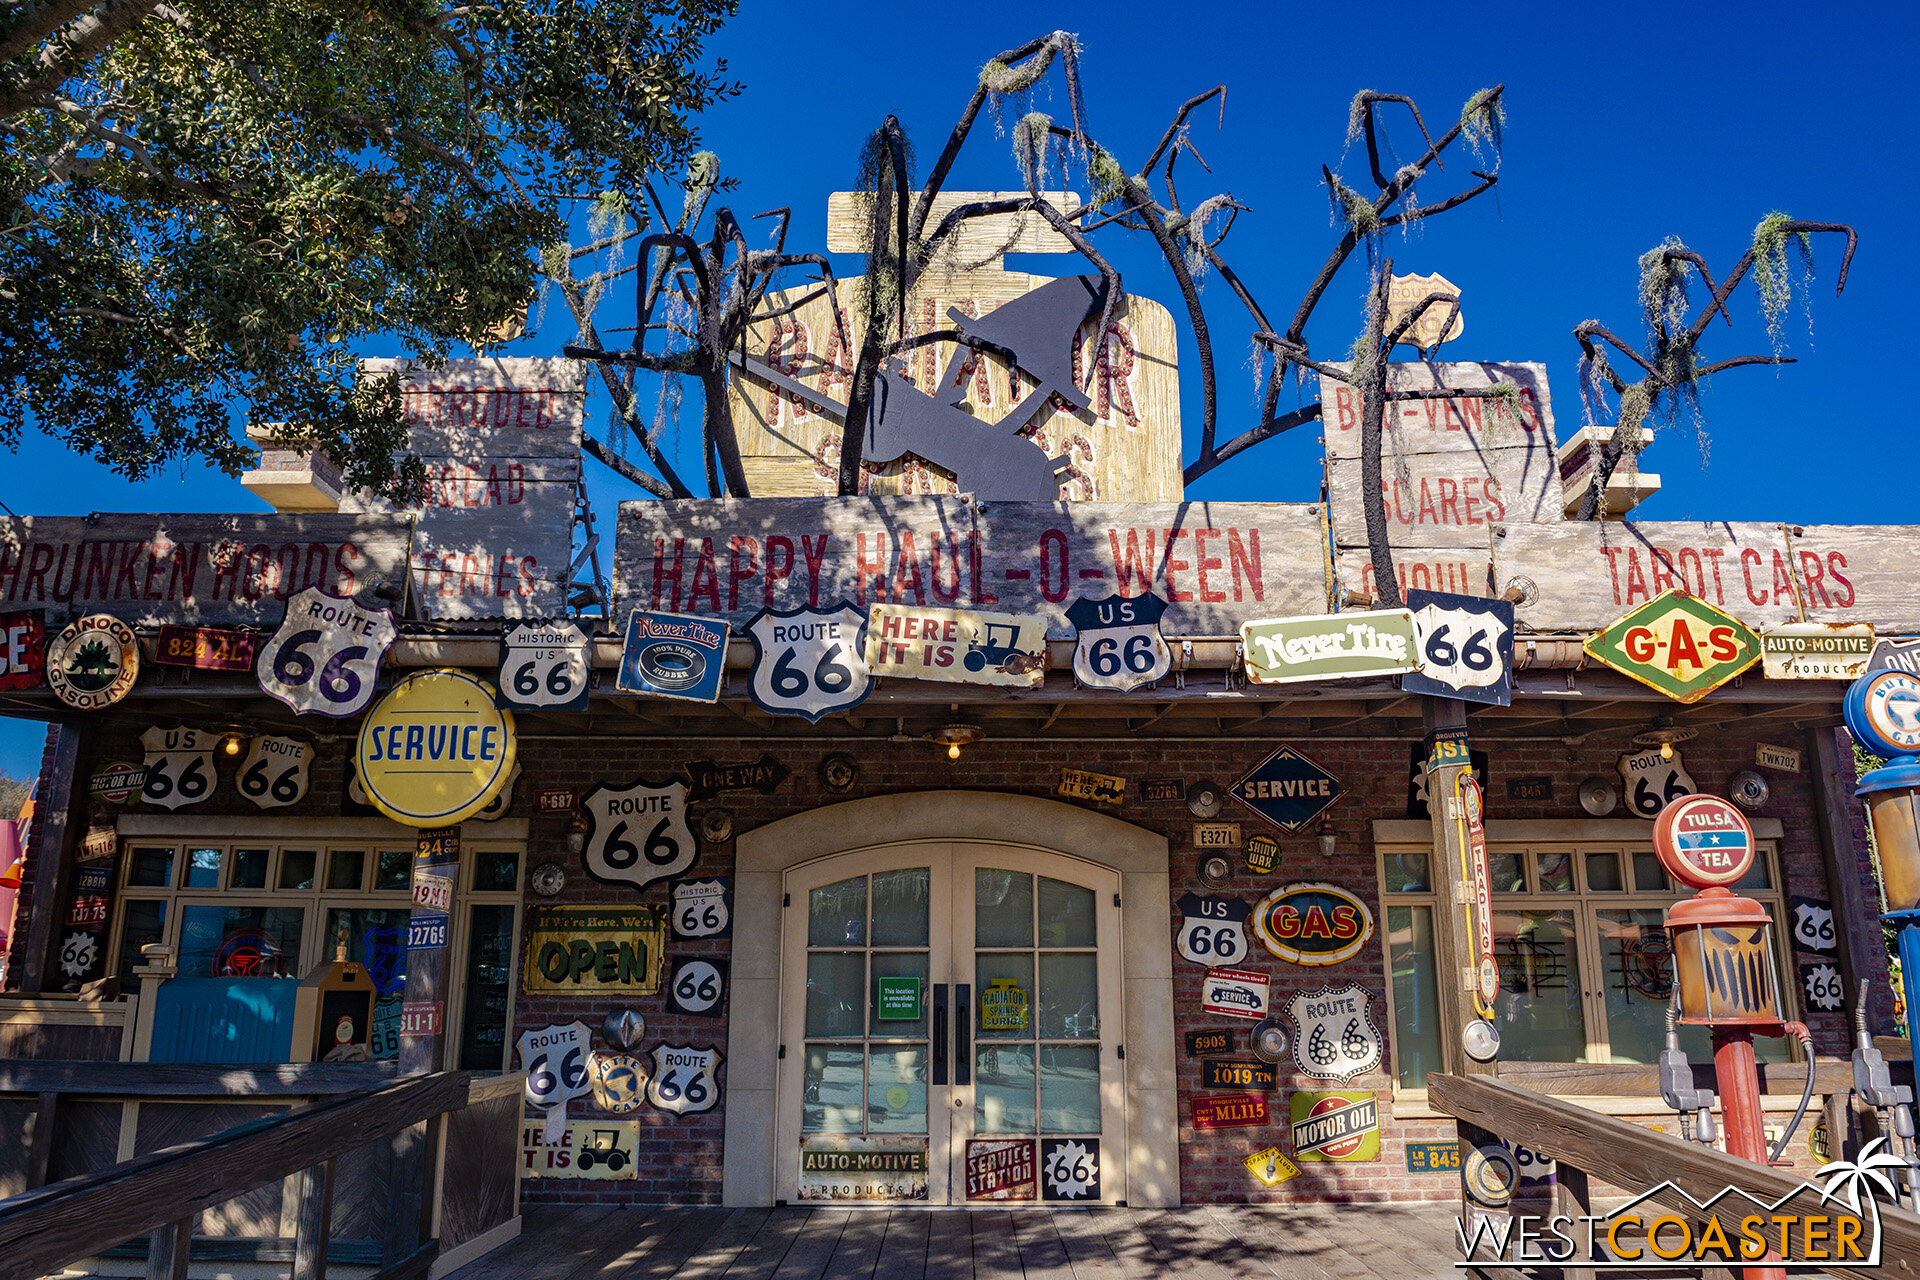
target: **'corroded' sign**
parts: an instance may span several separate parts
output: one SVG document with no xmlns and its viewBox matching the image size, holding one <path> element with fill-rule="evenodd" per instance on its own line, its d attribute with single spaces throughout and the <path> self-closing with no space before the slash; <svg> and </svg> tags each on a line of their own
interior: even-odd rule
<svg viewBox="0 0 1920 1280">
<path fill-rule="evenodd" d="M 536 905 L 528 908 L 527 939 L 522 989 L 526 993 L 623 994 L 654 994 L 660 989 L 664 943 L 664 917 L 658 906 L 622 908 L 585 908 Z"/>
</svg>

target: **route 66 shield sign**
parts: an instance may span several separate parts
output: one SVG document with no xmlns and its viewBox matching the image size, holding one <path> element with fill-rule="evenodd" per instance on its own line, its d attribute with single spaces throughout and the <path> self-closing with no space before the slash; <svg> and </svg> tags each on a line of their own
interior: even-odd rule
<svg viewBox="0 0 1920 1280">
<path fill-rule="evenodd" d="M 1227 896 L 1204 896 L 1188 892 L 1175 901 L 1183 919 L 1176 940 L 1176 949 L 1184 959 L 1210 967 L 1235 964 L 1245 959 L 1249 950 L 1244 925 L 1252 910 L 1244 900 Z"/>
<path fill-rule="evenodd" d="M 260 649 L 255 668 L 260 688 L 298 713 L 315 713 L 341 719 L 363 712 L 374 696 L 377 668 L 399 632 L 390 610 L 364 608 L 350 599 L 313 588 L 307 588 L 291 597 L 279 628 Z"/>
<path fill-rule="evenodd" d="M 544 1108 L 560 1107 L 569 1099 L 587 1094 L 593 1088 L 590 1077 L 591 1029 L 583 1022 L 576 1020 L 567 1024 L 553 1024 L 543 1028 L 524 1031 L 517 1040 L 522 1066 L 528 1073 L 524 1088 L 525 1100 L 531 1105 Z"/>
<path fill-rule="evenodd" d="M 309 783 L 309 767 L 313 754 L 313 746 L 301 739 L 265 735 L 255 738 L 237 774 L 236 784 L 241 793 L 257 807 L 264 809 L 283 807 L 296 803 L 305 796 Z"/>
<path fill-rule="evenodd" d="M 591 826 L 582 851 L 584 868 L 591 877 L 609 884 L 630 884 L 638 890 L 657 880 L 675 877 L 692 867 L 698 848 L 686 820 L 686 785 L 677 779 L 658 784 L 641 778 L 623 787 L 596 786 L 581 800 L 580 807 Z"/>
<path fill-rule="evenodd" d="M 168 810 L 175 810 L 202 802 L 212 795 L 218 783 L 213 750 L 219 740 L 215 735 L 194 729 L 154 727 L 144 732 L 140 740 L 145 752 L 146 772 L 141 794 L 143 802 Z"/>
<path fill-rule="evenodd" d="M 1286 1005 L 1287 1015 L 1294 1025 L 1293 1056 L 1301 1072 L 1316 1078 L 1346 1080 L 1375 1069 L 1382 1060 L 1382 1038 L 1369 1013 L 1371 993 L 1356 984 L 1326 987 L 1295 994 Z"/>
<path fill-rule="evenodd" d="M 1161 679 L 1171 671 L 1172 654 L 1158 627 L 1168 603 L 1153 593 L 1130 598 L 1113 595 L 1098 600 L 1082 597 L 1065 611 L 1078 633 L 1073 662 L 1074 675 L 1083 685 L 1129 691 Z"/>
<path fill-rule="evenodd" d="M 647 1101 L 656 1108 L 680 1115 L 708 1111 L 718 1104 L 720 1091 L 717 1076 L 721 1055 L 717 1047 L 697 1048 L 690 1045 L 675 1045 L 663 1043 L 651 1049 L 655 1070 L 646 1087 Z"/>
<path fill-rule="evenodd" d="M 859 705 L 871 691 L 872 681 L 865 657 L 868 614 L 843 600 L 828 608 L 802 607 L 785 613 L 764 609 L 747 622 L 745 629 L 756 650 L 748 691 L 755 704 L 770 714 L 802 716 L 816 724 L 826 715 Z"/>
<path fill-rule="evenodd" d="M 1514 615 L 1512 602 L 1415 589 L 1406 592 L 1406 605 L 1413 613 L 1419 668 L 1401 677 L 1402 690 L 1502 706 L 1510 705 Z"/>
</svg>

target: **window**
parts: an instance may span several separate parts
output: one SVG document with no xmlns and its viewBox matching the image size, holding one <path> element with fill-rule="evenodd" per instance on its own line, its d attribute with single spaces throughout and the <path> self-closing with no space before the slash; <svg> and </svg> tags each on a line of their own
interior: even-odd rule
<svg viewBox="0 0 1920 1280">
<path fill-rule="evenodd" d="M 1663 923 L 1665 907 L 1686 896 L 1666 876 L 1650 846 L 1614 841 L 1489 841 L 1495 947 L 1502 985 L 1493 1006 L 1506 1060 L 1653 1064 L 1664 1045 L 1665 1012 L 1672 988 L 1672 964 Z M 1397 1087 L 1422 1091 L 1427 1073 L 1441 1069 L 1442 1030 L 1438 1015 L 1439 968 L 1433 938 L 1434 895 L 1430 848 L 1382 842 L 1378 851 L 1385 920 L 1382 941 L 1388 970 Z M 1735 890 L 1760 902 L 1779 923 L 1783 914 L 1775 847 L 1761 839 L 1753 868 Z M 1704 1028 L 1682 1027 L 1681 1046 L 1695 1063 L 1712 1059 Z M 1755 1049 L 1762 1061 L 1783 1061 L 1791 1054 L 1786 1040 L 1756 1036 Z M 1780 955 L 1781 993 L 1789 1009 L 1794 1003 L 1788 956 Z M 1776 944 L 1784 944 L 1784 930 L 1775 927 Z"/>
<path fill-rule="evenodd" d="M 173 946 L 180 975 L 299 979 L 333 954 L 344 937 L 348 958 L 365 966 L 377 990 L 370 1045 L 376 1058 L 391 1059 L 398 1053 L 401 995 L 405 982 L 412 848 L 306 840 L 284 843 L 126 839 L 117 901 L 114 906 L 115 970 L 131 990 L 144 945 L 163 942 Z M 509 1066 L 505 1033 L 511 1009 L 522 861 L 521 847 L 474 841 L 463 850 L 461 891 L 452 916 L 450 971 L 459 975 L 447 1007 L 448 1065 L 466 1070 L 501 1071 Z"/>
</svg>

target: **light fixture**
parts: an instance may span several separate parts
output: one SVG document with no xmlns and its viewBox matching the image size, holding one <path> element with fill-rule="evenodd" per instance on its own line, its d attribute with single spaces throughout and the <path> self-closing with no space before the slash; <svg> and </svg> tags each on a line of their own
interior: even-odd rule
<svg viewBox="0 0 1920 1280">
<path fill-rule="evenodd" d="M 1674 744 L 1697 737 L 1698 731 L 1690 727 L 1673 725 L 1670 721 L 1663 721 L 1653 728 L 1637 734 L 1632 739 L 1633 745 L 1647 747 L 1658 746 L 1662 760 L 1671 760 L 1674 756 Z"/>
<path fill-rule="evenodd" d="M 979 726 L 963 721 L 954 721 L 922 735 L 927 741 L 946 746 L 948 759 L 956 761 L 960 758 L 962 748 L 980 741 L 986 736 Z"/>
<path fill-rule="evenodd" d="M 1318 843 L 1321 854 L 1325 858 L 1332 858 L 1336 851 L 1336 837 L 1331 831 L 1323 827 L 1318 834 Z"/>
<path fill-rule="evenodd" d="M 229 724 L 215 730 L 219 737 L 219 748 L 223 755 L 230 757 L 240 755 L 249 735 L 241 725 Z"/>
</svg>

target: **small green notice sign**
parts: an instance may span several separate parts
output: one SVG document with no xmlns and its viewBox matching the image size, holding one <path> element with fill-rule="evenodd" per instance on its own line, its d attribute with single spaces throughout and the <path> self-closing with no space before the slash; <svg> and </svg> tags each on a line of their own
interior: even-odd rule
<svg viewBox="0 0 1920 1280">
<path fill-rule="evenodd" d="M 878 990 L 876 1006 L 878 1021 L 918 1021 L 923 1017 L 922 1002 L 922 979 L 910 976 L 881 976 L 877 978 Z"/>
</svg>

